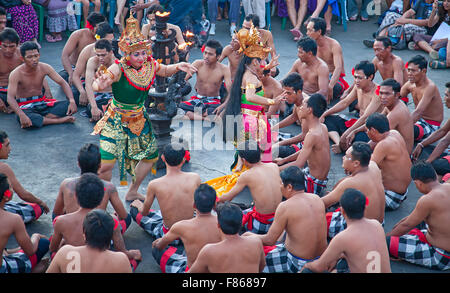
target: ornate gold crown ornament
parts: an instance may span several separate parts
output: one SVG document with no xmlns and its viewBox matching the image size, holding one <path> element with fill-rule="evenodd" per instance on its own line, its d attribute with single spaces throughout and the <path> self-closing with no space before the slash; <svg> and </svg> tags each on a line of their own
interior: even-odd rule
<svg viewBox="0 0 450 293">
<path fill-rule="evenodd" d="M 133 52 L 144 49 L 148 50 L 148 54 L 151 55 L 151 47 L 149 42 L 141 32 L 139 25 L 138 20 L 134 18 L 132 13 L 130 10 L 130 16 L 126 22 L 126 27 L 121 36 L 118 43 L 120 50 L 124 53 L 128 55 Z"/>
<path fill-rule="evenodd" d="M 250 30 L 244 29 L 239 30 L 236 35 L 236 39 L 237 39 L 240 45 L 239 53 L 243 53 L 247 56 L 251 58 L 255 58 L 266 59 L 271 51 L 271 47 L 267 47 L 261 42 L 261 38 L 258 30 L 252 25 Z"/>
</svg>

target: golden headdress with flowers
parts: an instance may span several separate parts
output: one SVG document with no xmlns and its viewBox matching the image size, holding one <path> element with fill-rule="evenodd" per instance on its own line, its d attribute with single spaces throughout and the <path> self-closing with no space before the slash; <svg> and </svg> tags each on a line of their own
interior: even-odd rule
<svg viewBox="0 0 450 293">
<path fill-rule="evenodd" d="M 240 45 L 239 53 L 243 53 L 247 56 L 251 58 L 255 58 L 266 59 L 268 55 L 271 51 L 271 47 L 266 47 L 261 41 L 260 32 L 252 25 L 250 30 L 244 29 L 239 30 L 236 35 L 236 39 L 237 39 Z"/>
<path fill-rule="evenodd" d="M 126 54 L 130 54 L 132 52 L 139 50 L 145 49 L 149 51 L 149 55 L 151 52 L 151 48 L 150 43 L 141 32 L 140 29 L 139 24 L 137 19 L 133 17 L 132 13 L 130 11 L 130 16 L 126 22 L 126 27 L 121 36 L 118 43 L 120 50 Z"/>
</svg>

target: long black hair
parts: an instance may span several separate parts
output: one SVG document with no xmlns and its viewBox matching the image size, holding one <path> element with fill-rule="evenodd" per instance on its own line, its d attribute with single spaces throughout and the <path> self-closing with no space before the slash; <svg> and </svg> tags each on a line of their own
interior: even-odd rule
<svg viewBox="0 0 450 293">
<path fill-rule="evenodd" d="M 238 127 L 238 123 L 233 122 L 233 125 L 227 125 L 227 117 L 233 116 L 234 117 L 241 114 L 242 82 L 243 76 L 246 71 L 246 67 L 255 59 L 260 59 L 253 57 L 249 57 L 244 54 L 238 66 L 233 83 L 231 89 L 228 103 L 222 116 L 223 134 L 223 140 L 226 141 L 231 138 L 236 141 L 239 131 Z M 227 129 L 230 131 L 234 131 L 233 137 L 227 137 Z M 236 119 L 233 121 L 237 121 Z"/>
</svg>

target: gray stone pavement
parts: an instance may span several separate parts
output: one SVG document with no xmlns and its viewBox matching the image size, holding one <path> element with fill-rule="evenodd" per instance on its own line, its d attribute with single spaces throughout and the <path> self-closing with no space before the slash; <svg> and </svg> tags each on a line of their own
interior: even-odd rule
<svg viewBox="0 0 450 293">
<path fill-rule="evenodd" d="M 75 116 L 77 120 L 73 125 L 64 125 L 48 126 L 38 130 L 22 130 L 14 115 L 0 114 L 0 128 L 8 133 L 12 147 L 10 158 L 7 162 L 12 167 L 23 186 L 45 201 L 52 210 L 61 181 L 67 177 L 77 176 L 79 172 L 76 161 L 77 153 L 82 145 L 89 142 L 98 143 L 100 138 L 90 135 L 93 125 L 78 112 Z M 351 68 L 361 60 L 372 60 L 374 51 L 363 46 L 362 40 L 370 37 L 377 27 L 375 18 L 371 18 L 369 22 L 349 22 L 347 32 L 343 32 L 343 27 L 333 22 L 333 37 L 340 41 L 343 48 L 345 67 L 347 74 L 346 80 L 351 83 Z M 185 165 L 183 169 L 198 173 L 204 181 L 229 173 L 229 167 L 233 160 L 234 150 L 196 150 L 191 151 L 191 162 Z M 141 249 L 143 260 L 136 272 L 147 273 L 156 273 L 161 272 L 151 253 L 152 238 L 134 222 L 124 236 L 127 249 Z M 296 58 L 296 45 L 289 32 L 289 20 L 286 31 L 281 30 L 281 19 L 274 15 L 272 22 L 272 30 L 277 51 L 280 56 L 280 74 L 278 79 L 284 78 Z M 412 211 L 420 194 L 411 182 L 408 198 L 397 211 L 387 212 L 385 230 L 390 231 L 394 224 Z M 62 69 L 60 58 L 64 43 L 48 43 L 42 42 L 41 61 L 51 64 L 57 71 Z M 48 236 L 52 235 L 51 212 L 33 223 L 26 225 L 29 234 L 37 232 Z M 341 167 L 342 156 L 331 154 L 332 162 L 329 176 L 328 191 L 332 188 L 338 179 L 345 175 Z M 194 146 L 201 142 L 209 127 L 204 128 L 203 135 L 180 128 L 180 121 L 174 120 L 172 126 Z M 443 96 L 446 81 L 450 81 L 449 70 L 436 70 L 428 69 L 428 76 L 437 84 Z M 429 273 L 433 271 L 401 262 L 391 262 L 393 272 L 400 273 L 410 272 Z M 217 25 L 215 38 L 225 46 L 230 40 L 228 23 L 220 20 Z M 112 181 L 118 188 L 120 197 L 124 200 L 127 187 L 120 187 L 117 168 L 114 168 Z M 423 52 L 413 52 L 405 50 L 395 52 L 406 61 L 415 54 L 427 55 Z M 249 192 L 245 191 L 234 200 L 248 204 L 251 200 Z M 50 83 L 54 96 L 59 99 L 65 99 L 57 86 L 51 81 Z M 192 49 L 191 54 L 191 62 L 202 57 L 199 49 Z M 155 177 L 149 175 L 142 184 L 140 192 L 145 194 L 147 183 Z M 298 128 L 293 125 L 283 130 L 298 133 Z M 12 236 L 7 247 L 17 245 Z M 450 111 L 445 108 L 445 119 L 450 118 Z M 165 170 L 158 170 L 156 177 L 164 175 Z M 378 74 L 374 81 L 382 82 Z M 156 201 L 152 208 L 159 208 Z M 415 105 L 409 104 L 411 111 Z M 195 78 L 190 82 L 194 85 Z"/>
</svg>

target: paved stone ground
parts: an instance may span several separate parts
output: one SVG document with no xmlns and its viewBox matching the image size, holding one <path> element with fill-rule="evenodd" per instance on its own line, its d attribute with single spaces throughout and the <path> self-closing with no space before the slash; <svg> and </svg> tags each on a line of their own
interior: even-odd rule
<svg viewBox="0 0 450 293">
<path fill-rule="evenodd" d="M 0 128 L 8 133 L 12 146 L 9 162 L 23 186 L 45 201 L 52 210 L 61 180 L 67 177 L 77 176 L 79 172 L 76 161 L 77 152 L 84 143 L 98 143 L 98 137 L 90 135 L 93 125 L 78 113 L 75 116 L 77 120 L 74 125 L 64 125 L 48 126 L 38 130 L 22 130 L 13 115 L 0 114 Z M 377 27 L 375 23 L 376 19 L 372 18 L 368 23 L 356 22 L 349 23 L 347 32 L 343 32 L 343 27 L 333 23 L 333 37 L 340 41 L 343 48 L 347 81 L 351 82 L 350 73 L 353 66 L 361 60 L 372 60 L 374 51 L 363 46 L 362 39 L 370 37 Z M 191 154 L 191 162 L 182 168 L 198 173 L 204 181 L 229 173 L 229 166 L 233 160 L 234 151 L 204 150 L 194 150 Z M 152 238 L 134 222 L 124 236 L 127 249 L 140 249 L 143 255 L 143 261 L 136 272 L 149 273 L 161 272 L 151 253 Z M 296 45 L 289 32 L 290 24 L 286 30 L 281 30 L 281 20 L 275 15 L 272 21 L 272 29 L 278 54 L 280 54 L 280 79 L 285 76 L 296 58 Z M 420 194 L 411 182 L 408 198 L 397 211 L 385 213 L 386 231 L 390 231 L 394 224 L 412 211 Z M 57 71 L 62 69 L 60 58 L 64 43 L 48 43 L 42 42 L 41 61 L 51 64 Z M 37 232 L 50 236 L 52 234 L 51 213 L 43 216 L 37 221 L 26 226 L 29 234 Z M 329 177 L 328 189 L 332 188 L 338 179 L 345 175 L 341 167 L 342 156 L 331 154 L 332 162 Z M 444 92 L 445 84 L 449 79 L 449 70 L 434 70 L 430 69 L 427 74 L 438 86 L 442 95 Z M 408 272 L 429 273 L 433 271 L 401 262 L 391 262 L 393 272 L 401 273 Z M 215 38 L 225 46 L 230 40 L 227 22 L 221 21 L 217 25 Z M 202 135 L 195 133 L 188 131 L 178 130 L 178 134 L 182 134 L 192 144 L 201 142 Z M 415 54 L 427 54 L 405 50 L 395 52 L 406 61 Z M 234 200 L 247 203 L 251 201 L 249 193 L 245 191 Z M 54 82 L 50 82 L 54 96 L 60 99 L 64 99 Z M 200 49 L 193 49 L 191 53 L 191 61 L 201 58 Z M 148 176 L 142 185 L 140 192 L 145 194 L 146 186 L 153 176 Z M 119 186 L 118 172 L 115 167 L 112 182 Z M 123 200 L 128 187 L 118 187 L 120 196 Z M 298 127 L 293 126 L 283 129 L 294 133 L 298 132 Z M 17 244 L 12 236 L 7 247 L 12 247 Z M 179 121 L 173 121 L 174 129 L 180 129 Z M 445 108 L 445 119 L 450 118 L 450 111 Z M 164 175 L 165 170 L 159 170 L 156 177 Z M 374 81 L 382 82 L 378 74 Z M 203 135 L 208 131 L 207 126 L 203 131 Z M 157 201 L 152 208 L 158 208 Z M 411 111 L 415 106 L 410 104 Z M 195 78 L 190 83 L 194 84 Z"/>
</svg>

